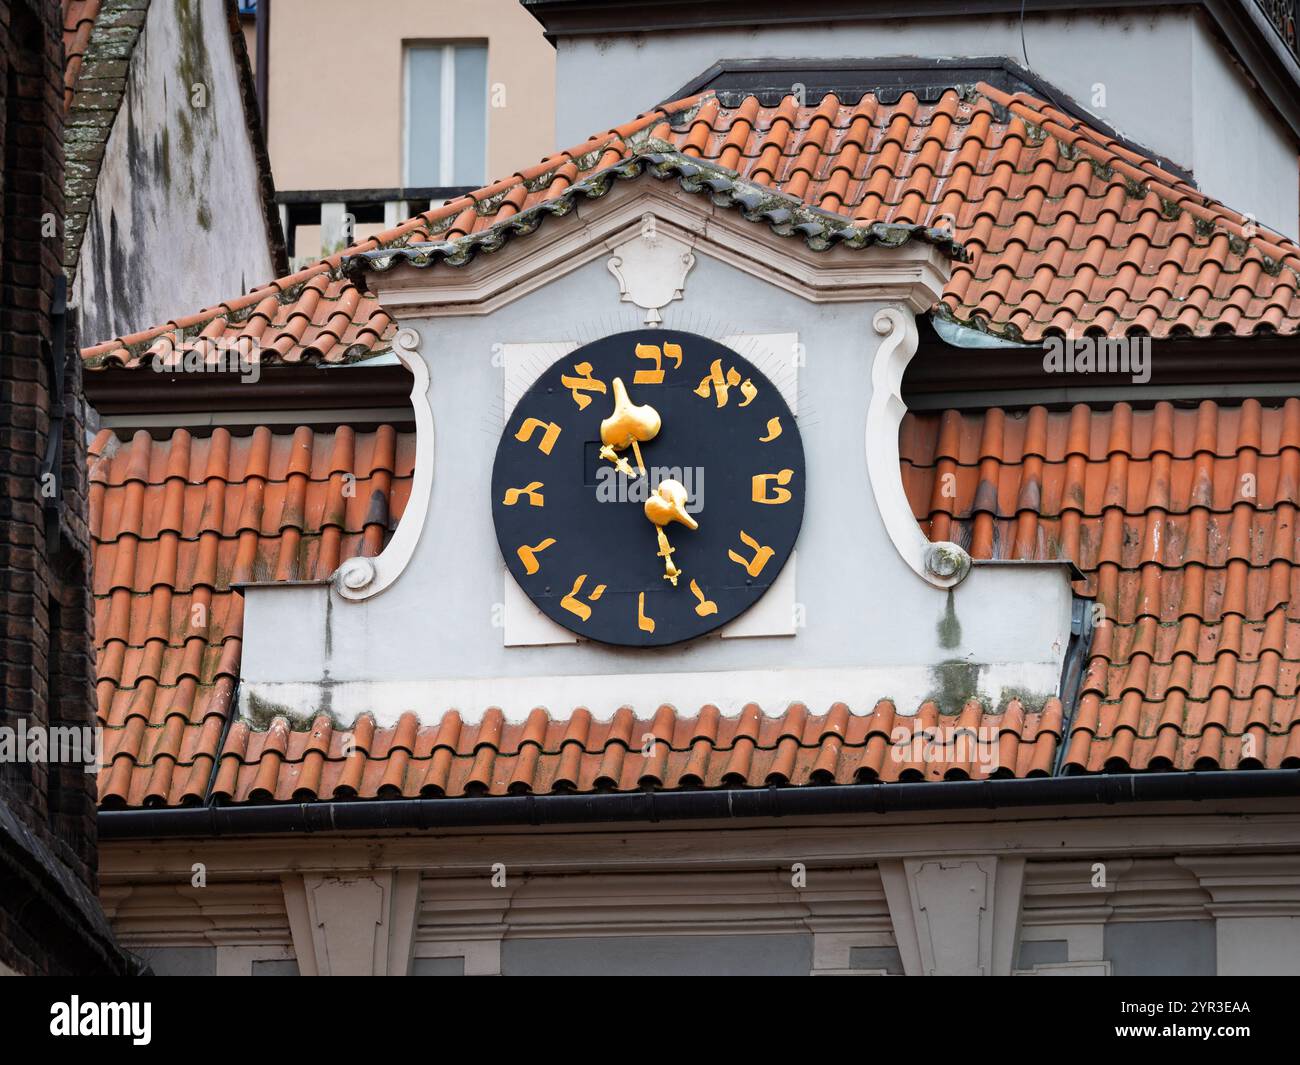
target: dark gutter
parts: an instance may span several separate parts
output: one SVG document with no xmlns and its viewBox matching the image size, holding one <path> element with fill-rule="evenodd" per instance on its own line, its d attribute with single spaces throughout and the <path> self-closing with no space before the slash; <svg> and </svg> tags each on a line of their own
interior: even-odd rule
<svg viewBox="0 0 1300 1065">
<path fill-rule="evenodd" d="M 1059 735 L 1064 738 L 1072 735 L 1094 632 L 1094 600 L 1075 595 L 1072 602 L 1070 635 L 1065 653 L 1058 696 L 1063 708 L 1063 717 Z M 1058 743 L 1052 774 L 1057 777 L 1064 776 L 1063 769 L 1070 744 L 1063 741 Z"/>
<path fill-rule="evenodd" d="M 959 347 L 942 340 L 928 315 L 917 319 L 920 336 L 917 353 L 909 363 L 903 381 L 904 400 L 915 399 L 931 394 L 995 391 L 1006 392 L 1004 405 L 1015 405 L 1015 391 L 1121 387 L 1129 393 L 1125 398 L 1136 406 L 1150 405 L 1162 398 L 1162 388 L 1189 385 L 1213 386 L 1295 382 L 1300 375 L 1300 337 L 1269 334 L 1159 338 L 1150 340 L 1150 381 L 1136 385 L 1128 375 L 1100 373 L 1047 373 L 1043 369 L 1044 345 Z"/>
<path fill-rule="evenodd" d="M 278 411 L 296 409 L 337 409 L 344 412 L 358 408 L 410 407 L 411 374 L 402 366 L 367 366 L 364 362 L 345 366 L 317 364 L 263 367 L 257 384 L 244 383 L 239 373 L 178 373 L 156 372 L 149 367 L 126 369 L 117 367 L 83 373 L 83 385 L 87 399 L 103 417 L 119 417 L 140 414 L 178 414 L 219 410 Z"/>
<path fill-rule="evenodd" d="M 62 272 L 56 276 L 50 315 L 50 342 L 41 344 L 41 352 L 47 365 L 49 403 L 46 448 L 39 472 L 39 482 L 42 487 L 51 483 L 54 491 L 42 498 L 48 544 L 57 546 L 63 506 L 63 480 L 65 400 L 65 373 L 69 359 L 67 343 L 67 279 Z"/>
<path fill-rule="evenodd" d="M 1300 769 L 1097 775 L 990 780 L 561 795 L 397 799 L 101 811 L 98 816 L 99 839 L 181 838 L 526 825 L 569 825 L 870 814 L 955 810 L 984 810 L 1064 805 L 1105 806 L 1136 803 L 1292 797 L 1300 798 Z"/>
</svg>

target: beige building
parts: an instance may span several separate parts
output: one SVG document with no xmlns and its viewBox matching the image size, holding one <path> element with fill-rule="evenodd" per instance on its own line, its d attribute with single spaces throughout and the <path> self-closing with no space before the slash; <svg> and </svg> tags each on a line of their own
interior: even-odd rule
<svg viewBox="0 0 1300 1065">
<path fill-rule="evenodd" d="M 304 263 L 373 234 L 464 191 L 483 186 L 554 150 L 554 51 L 536 20 L 515 0 L 478 0 L 470 5 L 443 0 L 379 0 L 368 6 L 366 33 L 357 33 L 358 6 L 348 0 L 247 0 L 240 6 L 248 49 L 253 60 L 283 224 L 293 261 Z"/>
</svg>

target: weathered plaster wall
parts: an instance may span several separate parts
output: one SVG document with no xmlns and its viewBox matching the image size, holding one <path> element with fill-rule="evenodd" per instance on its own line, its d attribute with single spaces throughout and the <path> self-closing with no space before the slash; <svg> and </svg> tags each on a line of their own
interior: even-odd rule
<svg viewBox="0 0 1300 1065">
<path fill-rule="evenodd" d="M 246 120 L 224 4 L 218 0 L 154 0 L 132 59 L 126 92 L 108 141 L 71 294 L 83 344 L 88 345 L 163 322 L 246 291 L 274 276 L 257 166 Z"/>
<path fill-rule="evenodd" d="M 557 44 L 557 132 L 560 143 L 572 143 L 629 118 L 666 98 L 718 60 L 749 58 L 1005 57 L 1029 68 L 1128 137 L 1193 172 L 1201 189 L 1289 236 L 1297 236 L 1297 199 L 1300 189 L 1295 144 L 1201 20 L 1185 8 L 1153 13 L 1085 13 L 1027 17 L 1023 51 L 1019 18 L 998 17 L 933 18 L 641 34 L 622 37 L 564 37 Z"/>
</svg>

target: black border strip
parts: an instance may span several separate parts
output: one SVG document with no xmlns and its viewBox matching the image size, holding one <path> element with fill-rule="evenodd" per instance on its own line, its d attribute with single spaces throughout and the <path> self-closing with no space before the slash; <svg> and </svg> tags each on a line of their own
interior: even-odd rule
<svg viewBox="0 0 1300 1065">
<path fill-rule="evenodd" d="M 390 799 L 99 811 L 99 839 L 179 838 L 356 831 L 441 829 L 520 825 L 572 825 L 683 820 L 716 820 L 1081 805 L 1101 806 L 1136 803 L 1268 798 L 1300 798 L 1300 769 L 1279 769 L 1098 775 L 957 781 L 598 793 Z"/>
</svg>

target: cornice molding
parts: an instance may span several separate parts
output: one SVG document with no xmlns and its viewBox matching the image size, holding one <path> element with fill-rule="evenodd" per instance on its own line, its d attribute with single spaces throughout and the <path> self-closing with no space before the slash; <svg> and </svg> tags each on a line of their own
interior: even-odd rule
<svg viewBox="0 0 1300 1065">
<path fill-rule="evenodd" d="M 897 299 L 918 313 L 928 310 L 940 296 L 949 274 L 947 255 L 937 245 L 911 239 L 897 246 L 833 247 L 819 251 L 753 224 L 741 215 L 670 183 L 620 183 L 598 200 L 550 221 L 546 242 L 516 242 L 452 270 L 434 270 L 395 260 L 382 272 L 368 272 L 365 279 L 387 313 L 399 319 L 488 314 L 596 260 L 605 258 L 636 234 L 645 215 L 652 215 L 663 232 L 699 253 L 703 253 L 815 303 Z"/>
</svg>

